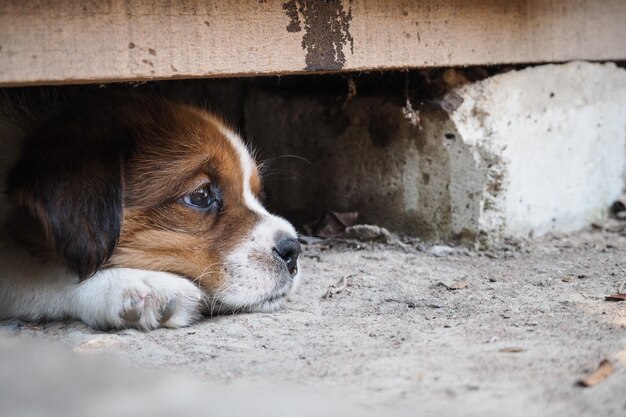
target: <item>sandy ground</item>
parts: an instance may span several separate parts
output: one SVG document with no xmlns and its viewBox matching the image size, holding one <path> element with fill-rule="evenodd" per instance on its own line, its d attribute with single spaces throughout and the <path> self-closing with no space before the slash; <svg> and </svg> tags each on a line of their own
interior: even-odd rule
<svg viewBox="0 0 626 417">
<path fill-rule="evenodd" d="M 614 293 L 626 279 L 626 238 L 619 233 L 620 225 L 613 224 L 612 231 L 589 231 L 570 236 L 551 237 L 490 252 L 479 252 L 443 247 L 428 248 L 415 242 L 384 244 L 337 240 L 307 245 L 302 257 L 303 285 L 284 310 L 273 313 L 214 317 L 188 328 L 177 330 L 97 332 L 77 323 L 30 325 L 5 322 L 1 327 L 14 343 L 35 339 L 39 347 L 55 340 L 79 358 L 95 352 L 109 352 L 133 369 L 153 369 L 223 386 L 265 387 L 269 383 L 286 384 L 380 415 L 495 416 L 626 416 L 626 302 L 606 302 L 603 296 Z M 607 358 L 616 371 L 596 386 L 587 389 L 576 385 L 577 379 L 596 369 L 600 360 Z M 328 288 L 345 278 L 346 287 L 328 297 Z"/>
</svg>

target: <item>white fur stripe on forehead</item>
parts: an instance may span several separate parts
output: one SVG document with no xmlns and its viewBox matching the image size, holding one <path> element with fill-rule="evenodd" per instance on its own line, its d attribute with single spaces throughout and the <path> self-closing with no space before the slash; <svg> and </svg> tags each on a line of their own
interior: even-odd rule
<svg viewBox="0 0 626 417">
<path fill-rule="evenodd" d="M 250 183 L 252 174 L 255 164 L 249 152 L 242 139 L 236 134 L 221 124 L 218 124 L 219 130 L 229 141 L 239 156 L 243 176 L 243 195 L 246 206 L 250 209 L 259 214 L 269 214 L 266 210 L 252 193 Z"/>
</svg>

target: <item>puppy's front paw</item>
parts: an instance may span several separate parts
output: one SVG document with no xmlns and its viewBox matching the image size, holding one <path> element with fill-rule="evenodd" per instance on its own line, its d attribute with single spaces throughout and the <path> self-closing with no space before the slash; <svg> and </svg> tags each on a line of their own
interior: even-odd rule
<svg viewBox="0 0 626 417">
<path fill-rule="evenodd" d="M 120 268 L 102 271 L 80 284 L 83 301 L 92 300 L 93 302 L 83 302 L 78 316 L 86 323 L 96 328 L 134 328 L 147 330 L 162 327 L 175 328 L 187 326 L 199 319 L 203 294 L 200 289 L 188 280 L 176 275 L 160 272 Z M 102 291 L 104 286 L 108 286 L 107 291 Z"/>
<path fill-rule="evenodd" d="M 122 308 L 119 315 L 125 324 L 123 327 L 134 327 L 142 329 L 151 329 L 159 327 L 165 327 L 174 328 L 187 326 L 198 319 L 202 294 L 196 286 L 184 278 L 147 273 L 134 287 L 128 288 L 123 297 Z"/>
</svg>

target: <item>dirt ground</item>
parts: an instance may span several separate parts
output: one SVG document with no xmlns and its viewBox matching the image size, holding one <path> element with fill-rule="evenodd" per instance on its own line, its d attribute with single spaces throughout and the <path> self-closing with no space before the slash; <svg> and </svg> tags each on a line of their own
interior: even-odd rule
<svg viewBox="0 0 626 417">
<path fill-rule="evenodd" d="M 131 367 L 153 369 L 222 385 L 264 386 L 270 382 L 303 388 L 380 415 L 495 416 L 626 416 L 626 302 L 605 301 L 604 296 L 615 293 L 626 278 L 626 240 L 618 223 L 611 223 L 606 230 L 591 230 L 570 236 L 548 237 L 485 253 L 440 246 L 428 247 L 413 241 L 387 244 L 334 240 L 306 245 L 302 257 L 303 284 L 284 310 L 268 314 L 252 314 L 215 317 L 181 330 L 95 332 L 78 323 L 34 325 L 3 323 L 4 334 L 14 334 L 13 340 L 55 341 L 77 353 L 106 351 L 129 362 Z M 595 370 L 602 359 L 610 360 L 616 371 L 593 388 L 577 387 L 576 380 Z"/>
</svg>

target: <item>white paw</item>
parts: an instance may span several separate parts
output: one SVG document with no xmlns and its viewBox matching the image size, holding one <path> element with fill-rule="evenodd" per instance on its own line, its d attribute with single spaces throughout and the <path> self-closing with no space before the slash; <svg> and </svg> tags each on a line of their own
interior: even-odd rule
<svg viewBox="0 0 626 417">
<path fill-rule="evenodd" d="M 80 284 L 78 290 L 77 316 L 88 325 L 98 328 L 125 328 L 152 329 L 160 327 L 176 328 L 187 326 L 199 319 L 203 295 L 201 290 L 190 281 L 177 275 L 161 272 L 121 268 L 116 268 L 101 271 Z"/>
</svg>

